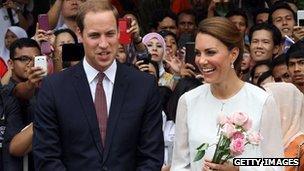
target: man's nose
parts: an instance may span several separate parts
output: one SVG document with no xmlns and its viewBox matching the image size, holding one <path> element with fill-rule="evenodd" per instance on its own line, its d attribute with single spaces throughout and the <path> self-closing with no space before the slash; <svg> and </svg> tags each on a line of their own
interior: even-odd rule
<svg viewBox="0 0 304 171">
<path fill-rule="evenodd" d="M 107 38 L 106 40 L 105 36 L 101 36 L 99 42 L 98 41 L 98 46 L 102 48 L 107 48 L 109 44 Z"/>
</svg>

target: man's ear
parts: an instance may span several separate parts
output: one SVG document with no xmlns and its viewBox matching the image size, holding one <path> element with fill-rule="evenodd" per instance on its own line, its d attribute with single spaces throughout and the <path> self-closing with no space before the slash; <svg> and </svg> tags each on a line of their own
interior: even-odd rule
<svg viewBox="0 0 304 171">
<path fill-rule="evenodd" d="M 79 27 L 76 28 L 76 33 L 77 37 L 81 43 L 82 42 L 83 42 L 82 32 L 80 31 Z"/>
<path fill-rule="evenodd" d="M 281 46 L 281 44 L 277 45 L 274 45 L 273 51 L 273 55 L 277 55 L 279 53 Z"/>
<path fill-rule="evenodd" d="M 8 68 L 13 69 L 14 69 L 13 61 L 14 60 L 10 59 L 8 61 Z"/>
</svg>

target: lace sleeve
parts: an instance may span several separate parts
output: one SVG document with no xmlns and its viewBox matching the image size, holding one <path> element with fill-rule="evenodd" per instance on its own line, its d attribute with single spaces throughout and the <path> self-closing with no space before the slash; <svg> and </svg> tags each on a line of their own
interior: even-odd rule
<svg viewBox="0 0 304 171">
<path fill-rule="evenodd" d="M 188 140 L 187 116 L 187 106 L 185 98 L 185 96 L 182 96 L 179 101 L 177 109 L 176 120 L 175 134 L 175 138 L 173 150 L 173 154 L 171 170 L 177 171 L 190 171 L 190 156 Z"/>
</svg>

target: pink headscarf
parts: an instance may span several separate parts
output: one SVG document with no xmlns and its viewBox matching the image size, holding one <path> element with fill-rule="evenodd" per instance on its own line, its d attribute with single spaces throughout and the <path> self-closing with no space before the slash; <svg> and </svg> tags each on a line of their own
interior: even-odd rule
<svg viewBox="0 0 304 171">
<path fill-rule="evenodd" d="M 160 34 L 154 32 L 146 34 L 143 38 L 143 42 L 146 46 L 147 44 L 151 39 L 156 38 L 158 41 L 163 47 L 164 51 L 162 59 L 163 59 L 164 55 L 165 57 L 166 51 L 166 44 L 164 39 Z"/>
</svg>

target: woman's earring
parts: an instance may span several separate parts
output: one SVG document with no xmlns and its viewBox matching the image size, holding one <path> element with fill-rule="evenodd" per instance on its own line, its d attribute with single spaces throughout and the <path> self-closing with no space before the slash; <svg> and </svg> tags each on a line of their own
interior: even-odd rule
<svg viewBox="0 0 304 171">
<path fill-rule="evenodd" d="M 234 63 L 232 61 L 231 66 L 231 68 L 234 69 Z"/>
</svg>

